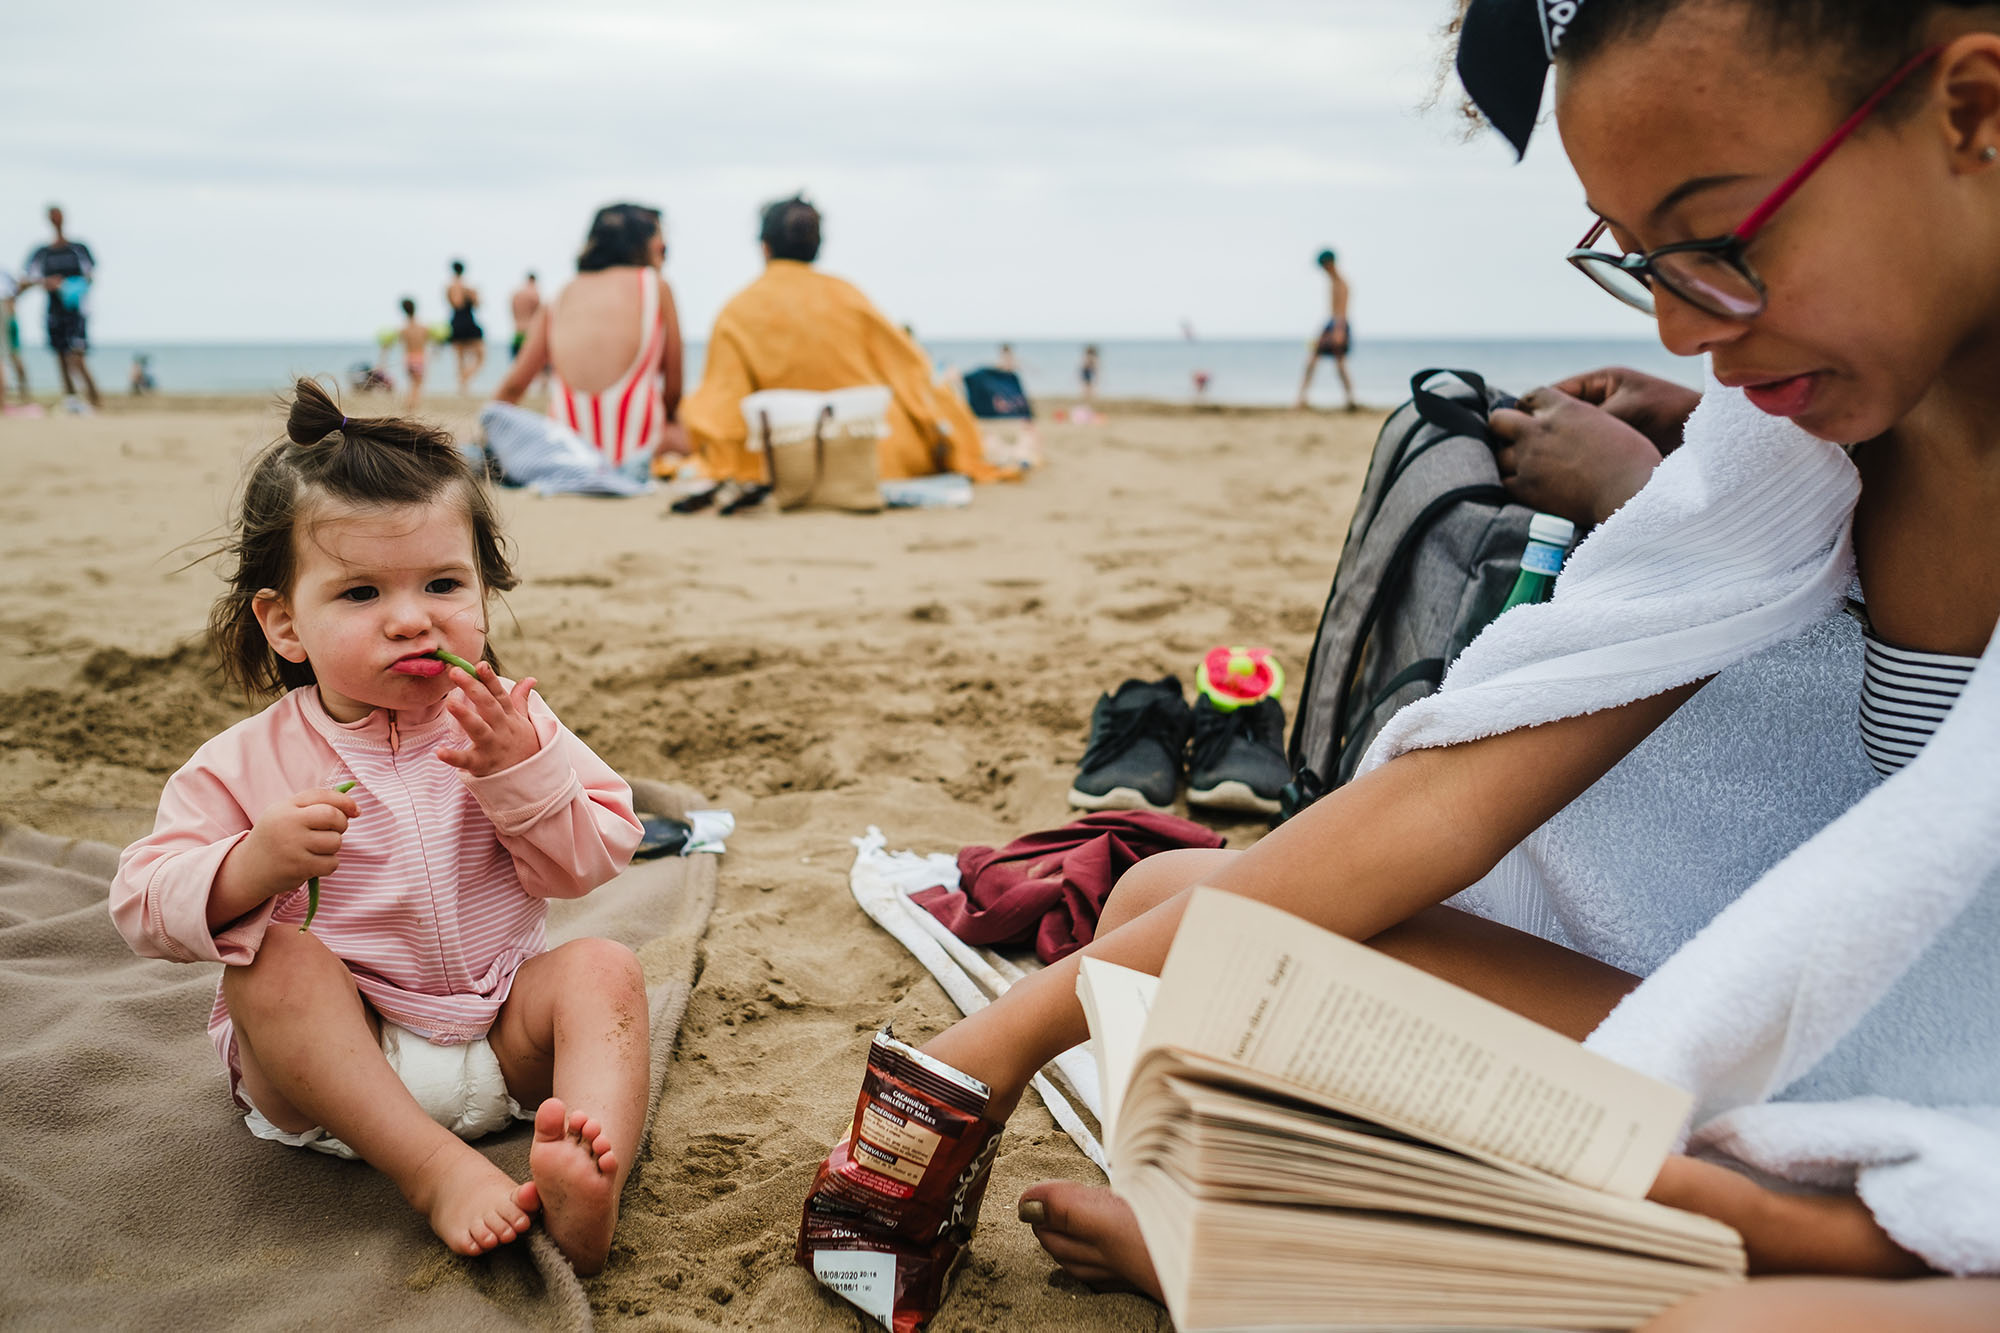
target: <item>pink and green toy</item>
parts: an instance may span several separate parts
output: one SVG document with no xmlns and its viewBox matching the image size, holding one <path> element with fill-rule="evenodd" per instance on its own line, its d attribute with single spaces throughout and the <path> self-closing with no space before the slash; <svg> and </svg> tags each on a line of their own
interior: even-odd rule
<svg viewBox="0 0 2000 1333">
<path fill-rule="evenodd" d="M 1225 713 L 1283 695 L 1284 671 L 1268 648 L 1235 647 L 1215 647 L 1204 658 L 1197 671 L 1198 693 L 1208 698 L 1215 709 Z"/>
</svg>

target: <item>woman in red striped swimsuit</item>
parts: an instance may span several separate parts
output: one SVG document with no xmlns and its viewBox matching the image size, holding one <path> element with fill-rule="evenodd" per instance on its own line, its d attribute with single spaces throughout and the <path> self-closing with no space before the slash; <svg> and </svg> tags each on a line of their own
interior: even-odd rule
<svg viewBox="0 0 2000 1333">
<path fill-rule="evenodd" d="M 671 289 L 659 273 L 667 252 L 659 211 L 636 204 L 614 204 L 598 211 L 578 263 L 578 276 L 533 318 L 522 350 L 495 398 L 516 406 L 539 373 L 550 370 L 549 415 L 591 445 L 609 466 L 645 477 L 656 454 L 686 454 L 688 446 L 676 419 L 682 390 L 682 342 Z"/>
</svg>

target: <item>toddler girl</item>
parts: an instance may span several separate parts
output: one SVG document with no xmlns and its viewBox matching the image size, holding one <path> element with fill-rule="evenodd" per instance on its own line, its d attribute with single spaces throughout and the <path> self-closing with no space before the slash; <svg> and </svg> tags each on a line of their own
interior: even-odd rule
<svg viewBox="0 0 2000 1333">
<path fill-rule="evenodd" d="M 638 963 L 626 947 L 600 939 L 545 946 L 546 899 L 580 897 L 624 868 L 641 835 L 627 785 L 556 718 L 526 679 L 512 685 L 496 673 L 486 642 L 488 597 L 516 585 L 490 499 L 445 434 L 401 418 L 347 419 L 315 383 L 299 380 L 285 437 L 254 461 L 227 547 L 229 587 L 209 619 L 226 674 L 253 694 L 281 697 L 204 745 L 166 784 L 154 833 L 125 850 L 109 901 L 116 925 L 141 955 L 226 964 L 209 1030 L 249 1129 L 262 1138 L 365 1160 L 387 1173 L 453 1250 L 474 1255 L 518 1238 L 539 1210 L 553 1239 L 581 1272 L 602 1268 L 646 1109 L 649 1013 Z M 535 1106 L 529 1182 L 517 1183 L 464 1142 L 528 1116 Z M 443 651 L 478 665 L 473 675 L 433 655 Z"/>
</svg>

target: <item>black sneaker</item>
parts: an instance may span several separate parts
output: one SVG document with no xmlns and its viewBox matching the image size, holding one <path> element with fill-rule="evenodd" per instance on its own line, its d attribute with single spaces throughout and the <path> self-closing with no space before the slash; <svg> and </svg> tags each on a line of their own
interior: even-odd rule
<svg viewBox="0 0 2000 1333">
<path fill-rule="evenodd" d="M 1284 715 L 1281 703 L 1273 697 L 1227 712 L 1219 710 L 1206 695 L 1199 697 L 1193 709 L 1188 798 L 1190 804 L 1271 815 L 1281 812 L 1281 793 L 1292 779 L 1284 743 Z"/>
<path fill-rule="evenodd" d="M 1190 729 L 1190 715 L 1177 677 L 1169 676 L 1157 682 L 1126 680 L 1113 695 L 1102 695 L 1093 711 L 1090 741 L 1069 794 L 1070 805 L 1084 810 L 1170 810 L 1180 785 L 1183 755 Z"/>
</svg>

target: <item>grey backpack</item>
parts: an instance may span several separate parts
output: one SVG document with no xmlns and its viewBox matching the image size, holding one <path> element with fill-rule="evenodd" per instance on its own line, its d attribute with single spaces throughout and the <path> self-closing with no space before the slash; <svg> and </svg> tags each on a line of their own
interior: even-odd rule
<svg viewBox="0 0 2000 1333">
<path fill-rule="evenodd" d="M 1517 579 L 1534 511 L 1507 499 L 1494 457 L 1486 416 L 1514 399 L 1492 391 L 1472 372 L 1432 369 L 1412 378 L 1413 397 L 1390 417 L 1380 433 L 1298 697 L 1288 753 L 1294 777 L 1283 800 L 1285 818 L 1350 780 L 1373 739 L 1397 710 L 1437 690 L 1449 663 L 1500 612 Z"/>
</svg>

